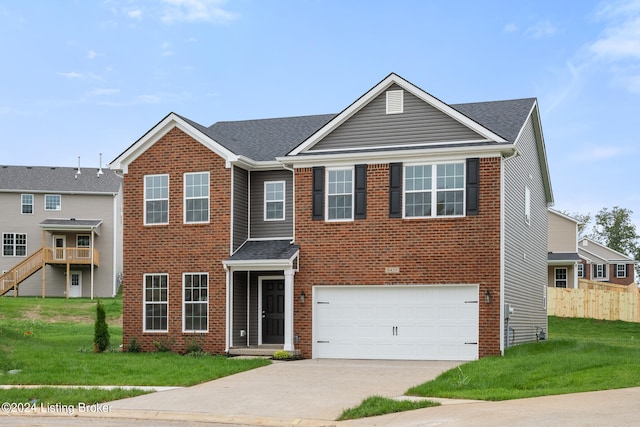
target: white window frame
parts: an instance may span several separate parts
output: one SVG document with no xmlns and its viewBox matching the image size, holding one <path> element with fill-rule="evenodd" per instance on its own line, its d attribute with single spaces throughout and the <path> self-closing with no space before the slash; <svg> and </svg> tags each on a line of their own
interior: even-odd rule
<svg viewBox="0 0 640 427">
<path fill-rule="evenodd" d="M 580 263 L 576 265 L 577 277 L 580 278 L 584 278 L 584 264 Z"/>
<path fill-rule="evenodd" d="M 606 276 L 607 271 L 606 264 L 594 264 L 593 275 L 595 276 L 591 279 L 607 279 L 607 274 Z"/>
<path fill-rule="evenodd" d="M 47 211 L 60 211 L 61 209 L 61 195 L 57 194 L 45 194 L 44 197 L 44 210 Z M 49 208 L 48 199 L 54 197 L 58 198 L 57 199 L 57 203 L 56 203 L 54 208 Z"/>
<path fill-rule="evenodd" d="M 209 317 L 209 274 L 206 272 L 190 272 L 186 273 L 183 273 L 182 284 L 182 299 L 183 303 L 182 312 L 182 329 L 184 333 L 208 333 Z M 200 299 L 196 301 L 191 300 L 187 302 L 187 297 L 186 280 L 187 276 L 199 276 L 206 277 L 207 284 L 205 289 L 206 295 L 204 300 Z M 186 309 L 188 305 L 200 305 L 202 304 L 205 306 L 204 311 L 206 314 L 206 325 L 205 329 L 187 329 L 187 311 Z"/>
<path fill-rule="evenodd" d="M 142 311 L 143 331 L 151 333 L 164 333 L 168 332 L 169 324 L 168 299 L 169 295 L 169 277 L 167 273 L 147 273 L 143 275 L 143 284 L 142 288 L 143 294 L 143 307 Z M 147 305 L 165 305 L 166 329 L 151 329 L 147 327 L 147 317 L 146 313 Z M 165 299 L 153 300 L 147 301 L 147 288 L 146 286 L 148 277 L 164 277 L 166 285 L 165 290 Z M 162 292 L 162 288 L 160 288 L 160 292 Z"/>
<path fill-rule="evenodd" d="M 91 235 L 89 234 L 77 234 L 76 237 L 76 243 L 77 257 L 80 258 L 90 258 L 91 239 Z M 80 244 L 80 238 L 84 238 L 83 237 L 89 238 L 86 246 Z M 81 251 L 81 249 L 85 249 L 87 251 Z"/>
<path fill-rule="evenodd" d="M 449 218 L 462 217 L 466 216 L 466 172 L 465 161 L 455 161 L 428 163 L 411 163 L 403 165 L 403 202 L 402 206 L 403 212 L 403 218 L 408 219 L 443 218 Z M 462 191 L 462 214 L 444 215 L 438 215 L 438 194 L 453 191 Z M 431 185 L 430 189 L 411 190 L 407 190 L 407 168 L 421 167 L 422 166 L 431 166 Z M 462 187 L 446 188 L 438 188 L 438 166 L 446 166 L 448 165 L 460 165 L 462 168 Z M 430 193 L 431 210 L 430 215 L 423 215 L 407 216 L 407 193 L 426 193 Z"/>
<path fill-rule="evenodd" d="M 22 215 L 33 215 L 34 211 L 34 195 L 32 194 L 28 194 L 24 193 L 26 194 L 21 194 L 21 209 L 20 211 Z M 30 206 L 31 208 L 31 212 L 24 212 L 24 210 L 26 206 Z M 25 203 L 25 197 L 29 197 L 30 199 L 30 203 Z"/>
<path fill-rule="evenodd" d="M 355 198 L 354 194 L 355 190 L 355 167 L 337 167 L 335 168 L 327 168 L 325 176 L 325 217 L 327 222 L 346 222 L 354 220 L 354 209 Z M 330 204 L 329 202 L 331 197 L 339 197 L 342 196 L 349 196 L 351 199 L 351 203 L 350 208 L 351 214 L 349 217 L 341 218 L 330 218 Z M 351 188 L 351 192 L 339 192 L 331 193 L 330 178 L 333 172 L 339 172 L 341 171 L 350 172 L 351 176 L 350 184 Z M 347 182 L 346 180 L 341 183 Z"/>
<path fill-rule="evenodd" d="M 144 175 L 143 202 L 144 206 L 143 213 L 143 217 L 144 225 L 165 225 L 169 223 L 170 213 L 170 182 L 168 174 L 154 174 L 150 175 Z M 164 201 L 165 199 L 167 203 L 167 217 L 166 222 L 147 222 L 147 206 L 148 202 Z M 167 197 L 153 197 L 147 198 L 147 194 L 148 184 L 147 179 L 155 178 L 158 177 L 166 177 L 167 183 Z"/>
<path fill-rule="evenodd" d="M 616 278 L 626 278 L 627 276 L 626 271 L 627 273 L 627 265 L 625 264 L 616 264 Z M 622 266 L 622 271 L 621 269 Z"/>
<path fill-rule="evenodd" d="M 194 172 L 184 173 L 183 180 L 184 195 L 183 212 L 183 220 L 185 224 L 210 223 L 210 173 L 207 171 L 201 171 L 199 172 Z M 189 200 L 206 200 L 206 219 L 202 220 L 187 220 L 187 206 Z M 188 186 L 187 183 L 187 177 L 196 175 L 202 175 L 206 176 L 206 195 L 200 194 L 196 196 L 188 196 L 187 193 Z"/>
<path fill-rule="evenodd" d="M 26 257 L 28 253 L 28 237 L 27 233 L 11 232 L 3 232 L 2 235 L 2 257 Z M 18 247 L 24 247 L 24 255 L 18 255 L 17 252 Z M 18 244 L 18 236 L 24 237 L 24 244 Z M 5 247 L 11 247 L 11 254 L 9 255 L 5 254 Z M 11 243 L 9 244 L 5 243 L 6 236 L 11 235 Z"/>
<path fill-rule="evenodd" d="M 568 288 L 568 268 L 564 267 L 556 267 L 554 270 L 554 287 L 559 289 L 558 282 L 564 282 L 565 286 L 559 288 Z M 558 272 L 564 270 L 564 278 L 558 278 Z"/>
<path fill-rule="evenodd" d="M 286 208 L 286 181 L 265 181 L 264 184 L 264 217 L 263 215 L 264 221 L 280 221 L 285 220 L 286 216 L 285 210 Z M 268 218 L 268 204 L 272 203 L 280 203 L 282 206 L 282 216 L 277 218 Z M 268 199 L 269 192 L 268 187 L 272 185 L 282 185 L 282 199 Z"/>
</svg>

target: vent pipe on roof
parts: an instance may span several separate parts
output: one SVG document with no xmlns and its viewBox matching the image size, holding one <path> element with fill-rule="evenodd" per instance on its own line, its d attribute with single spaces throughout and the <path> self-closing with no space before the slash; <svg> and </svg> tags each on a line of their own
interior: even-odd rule
<svg viewBox="0 0 640 427">
<path fill-rule="evenodd" d="M 78 156 L 78 166 L 77 170 L 75 174 L 75 179 L 77 179 L 78 175 L 82 174 L 81 173 L 80 164 L 80 156 Z"/>
<path fill-rule="evenodd" d="M 100 153 L 99 156 L 100 159 L 99 164 L 100 164 L 99 169 L 97 172 L 97 176 L 98 178 L 105 173 L 102 170 L 102 153 Z"/>
</svg>

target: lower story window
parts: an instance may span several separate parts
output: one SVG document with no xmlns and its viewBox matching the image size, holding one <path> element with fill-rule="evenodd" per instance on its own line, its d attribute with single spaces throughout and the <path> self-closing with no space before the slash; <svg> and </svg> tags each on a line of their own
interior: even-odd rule
<svg viewBox="0 0 640 427">
<path fill-rule="evenodd" d="M 617 264 L 616 267 L 616 277 L 619 278 L 626 278 L 626 264 Z"/>
<path fill-rule="evenodd" d="M 26 256 L 27 250 L 27 234 L 21 233 L 3 233 L 3 256 L 19 256 L 23 257 Z"/>
<path fill-rule="evenodd" d="M 605 265 L 603 264 L 595 264 L 594 267 L 594 273 L 593 277 L 597 279 L 603 279 L 606 277 L 605 272 Z"/>
<path fill-rule="evenodd" d="M 555 287 L 558 288 L 567 288 L 567 269 L 565 268 L 556 268 L 555 271 Z"/>
<path fill-rule="evenodd" d="M 578 264 L 577 267 L 577 274 L 578 278 L 583 278 L 584 276 L 584 265 L 582 264 Z"/>
<path fill-rule="evenodd" d="M 144 331 L 165 332 L 168 330 L 167 320 L 168 318 L 168 274 L 146 274 L 144 277 Z"/>
<path fill-rule="evenodd" d="M 183 296 L 184 300 L 183 319 L 183 332 L 208 332 L 208 273 L 185 273 L 183 276 L 183 285 L 184 289 Z"/>
</svg>

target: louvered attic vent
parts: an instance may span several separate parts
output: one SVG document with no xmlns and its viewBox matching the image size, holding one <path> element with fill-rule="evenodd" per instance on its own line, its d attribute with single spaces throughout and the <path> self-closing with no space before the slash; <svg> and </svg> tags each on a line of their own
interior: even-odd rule
<svg viewBox="0 0 640 427">
<path fill-rule="evenodd" d="M 386 114 L 398 114 L 403 113 L 403 90 L 390 90 L 386 92 Z"/>
</svg>

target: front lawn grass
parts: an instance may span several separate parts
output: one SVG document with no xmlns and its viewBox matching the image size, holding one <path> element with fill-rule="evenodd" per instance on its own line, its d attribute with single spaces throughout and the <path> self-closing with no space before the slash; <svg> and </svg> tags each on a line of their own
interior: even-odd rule
<svg viewBox="0 0 640 427">
<path fill-rule="evenodd" d="M 405 411 L 435 406 L 439 406 L 440 403 L 429 400 L 418 400 L 414 401 L 404 400 L 397 400 L 379 396 L 373 396 L 364 400 L 359 406 L 344 410 L 337 421 L 362 418 L 367 417 L 376 416 Z"/>
<path fill-rule="evenodd" d="M 444 373 L 437 378 L 408 390 L 407 395 L 488 400 L 503 400 L 640 386 L 640 324 L 619 321 L 615 322 L 586 319 L 568 319 L 549 317 L 549 341 L 519 345 L 506 349 L 504 357 L 490 357 L 468 363 Z"/>
<path fill-rule="evenodd" d="M 188 386 L 266 365 L 272 362 L 262 359 L 238 359 L 209 355 L 192 357 L 166 352 L 140 353 L 121 353 L 119 349 L 122 339 L 121 315 L 122 311 L 121 298 L 103 299 L 111 338 L 111 348 L 103 353 L 93 353 L 94 324 L 97 300 L 52 298 L 0 297 L 0 385 L 39 385 Z M 46 390 L 35 389 L 23 390 L 0 390 L 0 402 L 23 402 L 24 393 L 47 404 L 62 403 L 66 404 L 95 403 L 145 393 L 140 390 L 93 390 L 75 389 L 63 390 L 47 388 Z M 66 401 L 59 400 L 64 394 Z"/>
</svg>

